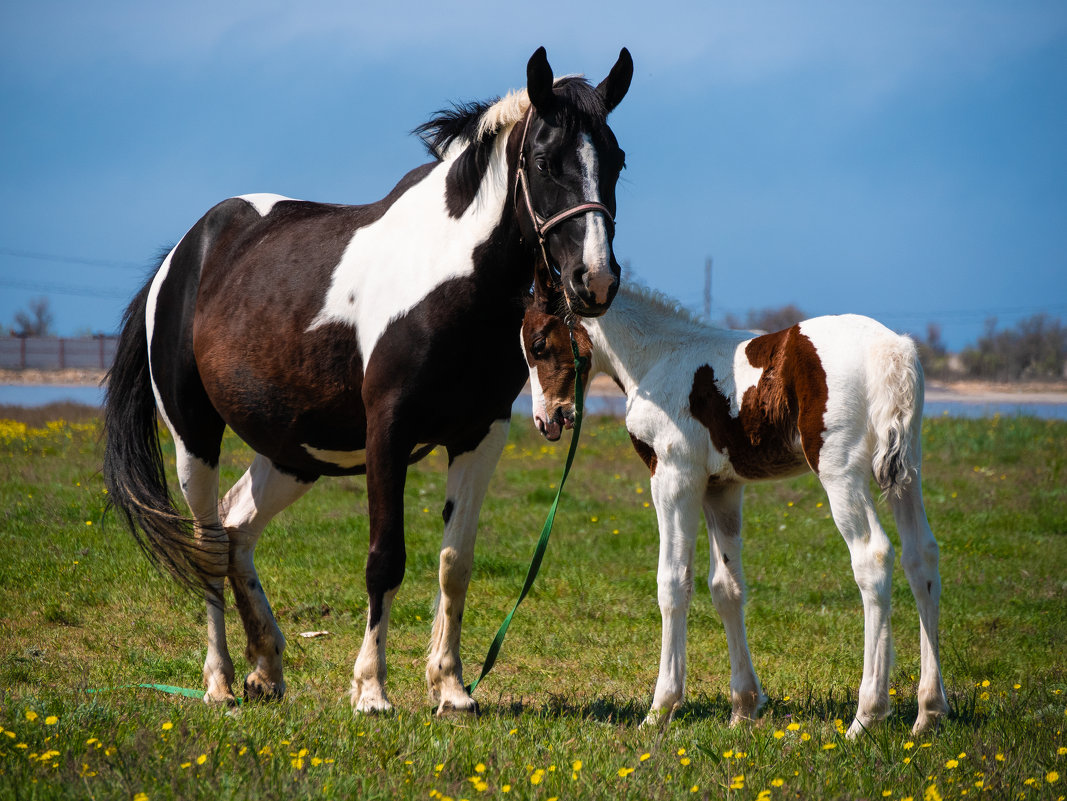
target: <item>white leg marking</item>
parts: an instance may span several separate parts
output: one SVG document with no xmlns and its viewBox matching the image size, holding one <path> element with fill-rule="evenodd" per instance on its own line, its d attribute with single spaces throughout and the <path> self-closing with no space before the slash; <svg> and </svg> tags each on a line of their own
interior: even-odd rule
<svg viewBox="0 0 1067 801">
<path fill-rule="evenodd" d="M 386 661 L 385 646 L 392 603 L 399 589 L 398 587 L 384 593 L 382 601 L 382 613 L 378 624 L 371 628 L 369 618 L 362 645 L 353 668 L 353 678 L 350 695 L 353 712 L 370 714 L 389 712 L 393 708 L 385 693 L 384 684 L 386 677 Z"/>
<path fill-rule="evenodd" d="M 250 467 L 219 503 L 222 522 L 230 541 L 229 577 L 247 638 L 246 656 L 253 669 L 244 681 L 245 698 L 280 698 L 285 692 L 281 656 L 286 643 L 275 619 L 254 565 L 254 551 L 260 535 L 269 521 L 277 514 L 307 492 L 312 484 L 301 482 L 275 469 L 268 459 L 258 454 Z"/>
<path fill-rule="evenodd" d="M 489 432 L 475 450 L 457 456 L 449 467 L 445 500 L 450 508 L 450 516 L 445 526 L 440 555 L 439 579 L 440 587 L 426 671 L 429 693 L 439 702 L 438 715 L 452 710 L 473 711 L 476 705 L 464 688 L 460 655 L 461 622 L 472 569 L 478 517 L 491 477 L 507 439 L 509 421 L 497 421 L 492 424 Z"/>
</svg>

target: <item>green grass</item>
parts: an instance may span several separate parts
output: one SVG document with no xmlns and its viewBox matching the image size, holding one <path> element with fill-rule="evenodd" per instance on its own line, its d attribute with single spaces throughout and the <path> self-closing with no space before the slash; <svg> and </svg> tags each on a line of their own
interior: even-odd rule
<svg viewBox="0 0 1067 801">
<path fill-rule="evenodd" d="M 0 423 L 0 798 L 190 799 L 269 798 L 914 798 L 1064 798 L 1067 787 L 1067 423 L 1018 418 L 970 421 L 942 418 L 926 422 L 924 485 L 931 524 L 941 546 L 943 669 L 954 713 L 936 732 L 911 738 L 919 655 L 917 614 L 901 569 L 894 571 L 894 714 L 866 737 L 850 743 L 839 732 L 851 720 L 862 664 L 862 613 L 845 546 L 829 518 L 824 494 L 813 476 L 749 489 L 746 499 L 747 620 L 753 658 L 771 702 L 756 725 L 730 729 L 726 641 L 706 588 L 707 542 L 698 544 L 698 582 L 690 618 L 688 701 L 666 731 L 639 729 L 655 684 L 660 636 L 655 584 L 657 537 L 646 472 L 617 421 L 589 420 L 538 582 L 516 617 L 495 669 L 479 687 L 480 719 L 434 719 L 422 677 L 435 597 L 446 457 L 438 452 L 410 470 L 407 492 L 407 574 L 390 624 L 388 691 L 399 712 L 389 717 L 353 718 L 345 694 L 365 623 L 366 496 L 363 479 L 327 479 L 271 525 L 256 554 L 260 575 L 287 639 L 285 700 L 228 713 L 189 699 L 124 687 L 141 682 L 200 688 L 205 632 L 203 604 L 153 571 L 114 516 L 105 516 L 96 421 L 27 428 Z M 566 445 L 544 445 L 525 420 L 517 420 L 483 511 L 464 628 L 466 679 L 473 679 L 500 622 L 515 600 L 562 466 Z M 250 459 L 248 448 L 227 437 L 222 460 L 225 485 L 237 479 Z M 243 633 L 232 609 L 227 618 L 231 653 L 242 672 Z M 306 630 L 329 630 L 327 638 L 302 639 Z M 882 520 L 896 538 L 883 503 Z"/>
</svg>

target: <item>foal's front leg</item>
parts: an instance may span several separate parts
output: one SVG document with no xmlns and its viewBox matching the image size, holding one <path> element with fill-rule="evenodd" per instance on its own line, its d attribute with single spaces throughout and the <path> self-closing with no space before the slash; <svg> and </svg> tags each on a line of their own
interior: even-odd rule
<svg viewBox="0 0 1067 801">
<path fill-rule="evenodd" d="M 704 499 L 704 509 L 709 531 L 710 553 L 709 587 L 716 608 L 725 628 L 731 667 L 730 687 L 732 708 L 731 725 L 754 719 L 767 699 L 762 690 L 754 669 L 747 641 L 744 612 L 746 590 L 742 566 L 742 545 L 741 534 L 743 485 L 736 484 L 707 489 Z"/>
<path fill-rule="evenodd" d="M 391 605 L 404 576 L 406 557 L 403 526 L 403 500 L 408 455 L 411 449 L 398 446 L 389 433 L 389 425 L 383 421 L 369 429 L 367 444 L 367 481 L 370 541 L 366 569 L 366 582 L 368 594 L 368 616 L 364 639 L 354 666 L 350 697 L 354 713 L 388 712 L 392 709 L 384 688 L 386 673 L 386 641 Z"/>
<path fill-rule="evenodd" d="M 478 516 L 490 479 L 507 439 L 509 420 L 500 420 L 492 424 L 489 432 L 473 450 L 457 452 L 450 449 L 446 497 L 443 515 L 445 527 L 441 549 L 439 574 L 440 586 L 426 673 L 430 696 L 438 702 L 438 715 L 452 711 L 475 712 L 478 706 L 464 688 L 459 648 L 465 599 L 471 576 Z"/>
<path fill-rule="evenodd" d="M 643 723 L 667 723 L 682 702 L 685 688 L 686 665 L 687 617 L 693 589 L 693 562 L 695 539 L 700 519 L 701 496 L 706 475 L 701 472 L 698 481 L 696 472 L 660 461 L 652 477 L 651 487 L 658 520 L 660 541 L 657 581 L 662 623 L 661 658 L 658 677 L 651 709 Z"/>
</svg>

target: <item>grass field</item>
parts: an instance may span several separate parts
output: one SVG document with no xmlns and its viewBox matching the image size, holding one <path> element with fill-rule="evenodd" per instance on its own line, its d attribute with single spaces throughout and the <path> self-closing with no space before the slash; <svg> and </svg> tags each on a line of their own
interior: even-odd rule
<svg viewBox="0 0 1067 801">
<path fill-rule="evenodd" d="M 943 669 L 954 713 L 936 732 L 912 738 L 918 660 L 918 618 L 902 570 L 894 571 L 894 714 L 856 743 L 842 737 L 853 712 L 862 659 L 862 613 L 845 546 L 832 523 L 821 488 L 812 476 L 748 490 L 745 529 L 749 637 L 754 660 L 771 702 L 757 724 L 730 729 L 726 641 L 705 585 L 708 542 L 699 543 L 697 591 L 690 617 L 688 701 L 667 730 L 638 729 L 651 699 L 659 653 L 655 524 L 646 473 L 617 420 L 589 420 L 541 575 L 515 619 L 495 669 L 478 688 L 480 719 L 435 719 L 425 694 L 424 657 L 430 634 L 445 477 L 445 456 L 437 452 L 410 471 L 407 494 L 407 574 L 390 625 L 388 687 L 397 715 L 354 719 L 345 694 L 365 623 L 366 498 L 363 479 L 327 479 L 270 526 L 257 552 L 260 575 L 287 639 L 285 700 L 228 713 L 186 698 L 126 687 L 141 682 L 200 688 L 205 632 L 203 603 L 153 572 L 115 516 L 105 516 L 97 421 L 0 423 L 0 798 L 188 799 L 357 798 L 671 798 L 1064 799 L 1067 782 L 1067 423 L 1011 418 L 972 421 L 943 418 L 926 421 L 924 485 L 931 524 L 941 546 Z M 473 679 L 497 627 L 517 595 L 561 468 L 566 445 L 544 445 L 526 419 L 517 419 L 483 511 L 464 628 L 466 679 Z M 227 438 L 223 455 L 224 483 L 235 481 L 251 457 L 239 440 Z M 243 634 L 233 613 L 228 615 L 231 651 L 242 677 Z M 331 632 L 314 640 L 297 636 L 311 629 Z"/>
</svg>

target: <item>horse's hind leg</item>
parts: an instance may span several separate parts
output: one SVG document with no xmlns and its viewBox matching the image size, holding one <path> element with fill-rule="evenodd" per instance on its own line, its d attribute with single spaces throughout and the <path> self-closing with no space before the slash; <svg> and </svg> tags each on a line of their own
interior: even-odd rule
<svg viewBox="0 0 1067 801">
<path fill-rule="evenodd" d="M 467 590 L 471 576 L 478 517 L 492 473 L 506 442 L 509 421 L 503 420 L 492 424 L 489 432 L 474 449 L 457 454 L 451 449 L 444 512 L 445 529 L 441 548 L 439 574 L 440 586 L 426 673 L 430 696 L 438 701 L 438 714 L 454 711 L 476 711 L 477 705 L 464 689 L 460 656 L 461 624 Z"/>
<path fill-rule="evenodd" d="M 921 670 L 918 691 L 918 713 L 913 732 L 918 733 L 932 725 L 949 710 L 940 668 L 938 635 L 941 582 L 938 568 L 939 550 L 930 528 L 924 507 L 918 472 L 898 494 L 890 492 L 890 501 L 901 540 L 901 562 L 916 600 L 920 621 L 920 648 Z"/>
<path fill-rule="evenodd" d="M 710 568 L 708 582 L 715 607 L 722 620 L 726 633 L 731 669 L 730 687 L 732 708 L 731 725 L 755 718 L 759 709 L 767 700 L 754 669 L 748 645 L 744 618 L 745 584 L 742 566 L 742 545 L 741 534 L 743 485 L 709 488 L 704 499 L 704 508 L 709 530 L 710 554 Z"/>
<path fill-rule="evenodd" d="M 217 457 L 213 465 L 194 455 L 186 446 L 182 438 L 172 429 L 176 453 L 176 469 L 182 493 L 189 506 L 195 521 L 194 533 L 197 543 L 192 558 L 204 577 L 207 612 L 207 652 L 203 668 L 203 677 L 206 689 L 204 699 L 206 703 L 234 704 L 235 700 L 231 687 L 234 677 L 234 668 L 227 646 L 223 600 L 224 584 L 228 561 L 228 545 L 225 531 L 221 527 L 218 514 L 218 487 L 219 473 Z"/>
<path fill-rule="evenodd" d="M 257 455 L 249 469 L 225 496 L 220 505 L 222 522 L 230 543 L 229 578 L 247 638 L 246 656 L 253 668 L 244 681 L 244 695 L 247 700 L 281 698 L 285 690 L 281 654 L 285 647 L 285 639 L 278 627 L 254 565 L 254 551 L 261 533 L 272 518 L 303 495 L 313 485 L 278 471 L 267 458 Z"/>
<path fill-rule="evenodd" d="M 893 657 L 890 614 L 892 566 L 894 557 L 893 547 L 877 517 L 870 489 L 868 468 L 856 466 L 839 474 L 820 473 L 820 479 L 827 492 L 834 520 L 850 550 L 853 573 L 861 594 L 864 612 L 864 647 L 863 670 L 856 716 L 847 733 L 848 737 L 855 738 L 866 728 L 887 716 L 890 710 L 889 693 L 889 674 Z"/>
</svg>

